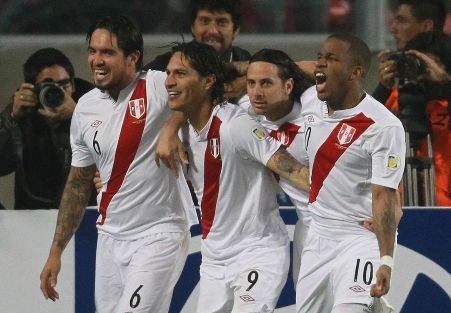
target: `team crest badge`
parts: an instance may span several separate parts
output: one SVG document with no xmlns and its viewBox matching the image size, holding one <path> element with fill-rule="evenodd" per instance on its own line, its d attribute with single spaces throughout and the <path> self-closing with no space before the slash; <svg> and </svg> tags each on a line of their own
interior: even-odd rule
<svg viewBox="0 0 451 313">
<path fill-rule="evenodd" d="M 266 133 L 263 127 L 254 127 L 256 128 L 252 129 L 252 133 L 255 138 L 259 140 L 262 140 L 266 138 Z"/>
<path fill-rule="evenodd" d="M 128 104 L 129 106 L 129 111 L 131 116 L 137 119 L 139 119 L 145 114 L 146 110 L 144 103 L 144 99 L 143 98 L 139 98 L 139 99 L 130 100 Z"/>
<path fill-rule="evenodd" d="M 213 138 L 209 140 L 210 150 L 211 153 L 213 157 L 217 159 L 220 155 L 220 143 L 219 138 Z"/>
<path fill-rule="evenodd" d="M 341 145 L 345 145 L 351 142 L 356 130 L 355 128 L 344 123 L 343 123 L 339 132 L 338 133 L 337 138 L 339 142 Z"/>
<path fill-rule="evenodd" d="M 399 167 L 400 159 L 397 155 L 391 154 L 388 157 L 387 168 L 392 169 L 397 169 Z"/>
<path fill-rule="evenodd" d="M 290 138 L 284 131 L 278 131 L 276 137 L 277 135 L 277 141 L 281 143 L 285 146 L 287 146 L 289 144 Z"/>
</svg>

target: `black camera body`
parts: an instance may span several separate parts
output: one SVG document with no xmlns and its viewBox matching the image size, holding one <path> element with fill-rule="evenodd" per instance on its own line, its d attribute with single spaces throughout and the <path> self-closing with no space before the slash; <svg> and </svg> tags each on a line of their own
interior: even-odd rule
<svg viewBox="0 0 451 313">
<path fill-rule="evenodd" d="M 387 56 L 387 60 L 392 60 L 396 61 L 397 70 L 400 83 L 401 86 L 409 83 L 417 79 L 418 76 L 426 72 L 426 66 L 423 60 L 412 54 L 407 54 L 403 52 L 392 52 Z"/>
<path fill-rule="evenodd" d="M 54 108 L 60 106 L 63 102 L 65 95 L 64 89 L 56 83 L 51 81 L 45 81 L 41 83 L 34 86 L 34 91 L 38 97 L 40 104 L 45 107 Z"/>
</svg>

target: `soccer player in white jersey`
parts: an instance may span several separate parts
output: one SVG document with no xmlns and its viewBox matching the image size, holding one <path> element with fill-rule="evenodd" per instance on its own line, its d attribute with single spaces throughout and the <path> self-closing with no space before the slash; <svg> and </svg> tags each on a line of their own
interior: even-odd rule
<svg viewBox="0 0 451 313">
<path fill-rule="evenodd" d="M 247 70 L 247 94 L 252 106 L 248 108 L 250 114 L 258 114 L 262 124 L 273 138 L 277 140 L 301 163 L 308 166 L 308 160 L 304 142 L 304 119 L 301 113 L 301 105 L 299 101 L 301 95 L 311 84 L 308 78 L 284 51 L 269 49 L 262 49 L 251 57 Z M 292 268 L 293 272 L 293 280 L 296 285 L 300 264 L 300 258 L 309 223 L 310 216 L 307 210 L 308 192 L 301 191 L 293 186 L 286 179 L 281 178 L 279 183 L 283 190 L 289 197 L 295 207 L 298 218 L 294 231 Z"/>
<path fill-rule="evenodd" d="M 319 51 L 315 70 L 316 86 L 304 92 L 301 98 L 306 125 L 305 136 L 311 176 L 311 186 L 308 206 L 312 217 L 302 256 L 296 298 L 296 311 L 304 313 L 338 313 L 393 312 L 381 297 L 389 292 L 396 233 L 395 208 L 397 200 L 397 188 L 403 174 L 405 151 L 404 130 L 399 120 L 382 105 L 363 90 L 363 82 L 370 63 L 370 52 L 366 44 L 355 36 L 344 34 L 334 34 L 327 38 Z M 373 233 L 360 225 L 361 220 L 373 218 Z"/>
<path fill-rule="evenodd" d="M 166 88 L 169 94 L 169 105 L 171 109 L 185 113 L 189 123 L 182 131 L 182 138 L 187 149 L 190 162 L 187 173 L 199 200 L 201 210 L 202 242 L 201 246 L 202 260 L 200 272 L 200 291 L 197 308 L 197 313 L 230 313 L 273 312 L 278 298 L 286 280 L 289 266 L 289 240 L 285 226 L 279 214 L 276 198 L 277 185 L 270 169 L 299 188 L 308 189 L 308 170 L 294 159 L 277 141 L 270 137 L 263 127 L 243 110 L 235 105 L 222 101 L 223 85 L 223 68 L 218 56 L 212 47 L 202 43 L 190 42 L 174 46 L 167 70 Z"/>
<path fill-rule="evenodd" d="M 166 76 L 163 72 L 140 72 L 143 55 L 143 36 L 130 20 L 122 17 L 107 17 L 97 21 L 88 32 L 88 61 L 96 88 L 81 98 L 76 106 L 71 125 L 72 165 L 59 210 L 55 234 L 47 261 L 41 273 L 41 289 L 45 297 L 54 301 L 60 297 L 55 288 L 61 265 L 61 256 L 65 247 L 73 235 L 83 217 L 93 177 L 97 166 L 104 185 L 98 197 L 99 207 L 97 252 L 96 257 L 95 290 L 96 312 L 103 313 L 131 312 L 138 313 L 168 312 L 173 289 L 183 268 L 188 251 L 189 227 L 195 220 L 195 212 L 189 190 L 183 178 L 176 178 L 167 168 L 157 168 L 152 156 L 162 124 L 171 113 L 167 103 L 167 94 L 164 84 Z"/>
</svg>

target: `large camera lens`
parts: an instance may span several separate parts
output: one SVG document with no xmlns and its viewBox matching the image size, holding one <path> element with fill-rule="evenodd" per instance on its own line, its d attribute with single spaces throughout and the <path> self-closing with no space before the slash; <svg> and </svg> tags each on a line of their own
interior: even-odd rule
<svg viewBox="0 0 451 313">
<path fill-rule="evenodd" d="M 64 90 L 56 84 L 52 82 L 44 83 L 36 86 L 36 93 L 38 93 L 38 97 L 41 104 L 48 107 L 53 108 L 57 107 L 62 104 L 65 96 Z"/>
</svg>

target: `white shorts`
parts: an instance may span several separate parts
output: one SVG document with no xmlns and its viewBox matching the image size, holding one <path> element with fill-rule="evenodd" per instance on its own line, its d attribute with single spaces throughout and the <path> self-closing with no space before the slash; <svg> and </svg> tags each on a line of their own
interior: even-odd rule
<svg viewBox="0 0 451 313">
<path fill-rule="evenodd" d="M 303 250 L 309 227 L 311 218 L 309 212 L 303 211 L 299 214 L 298 212 L 298 220 L 295 226 L 293 238 L 293 248 L 292 269 L 292 273 L 293 281 L 295 285 L 294 287 L 296 288 L 297 281 L 298 279 L 299 271 L 301 264 L 301 255 Z"/>
<path fill-rule="evenodd" d="M 97 244 L 95 283 L 95 300 L 97 313 L 123 313 L 127 312 L 140 313 L 168 313 L 173 289 L 181 273 L 187 256 L 189 244 L 189 232 L 158 233 L 135 240 L 117 240 L 105 234 L 99 234 Z"/>
<path fill-rule="evenodd" d="M 345 239 L 339 240 L 329 238 L 319 235 L 312 222 L 307 236 L 302 256 L 302 264 L 296 289 L 296 313 L 314 313 L 331 312 L 334 306 L 340 304 L 361 304 L 368 307 L 372 305 L 374 300 L 370 295 L 371 286 L 376 280 L 376 272 L 380 264 L 380 254 L 377 240 L 374 234 L 349 236 Z"/>
<path fill-rule="evenodd" d="M 242 313 L 273 312 L 281 292 L 286 282 L 289 268 L 289 244 L 277 247 L 259 247 L 243 251 L 236 259 L 226 264 L 220 264 L 216 261 L 210 261 L 203 258 L 200 271 L 200 289 L 197 307 L 197 313 Z"/>
</svg>

